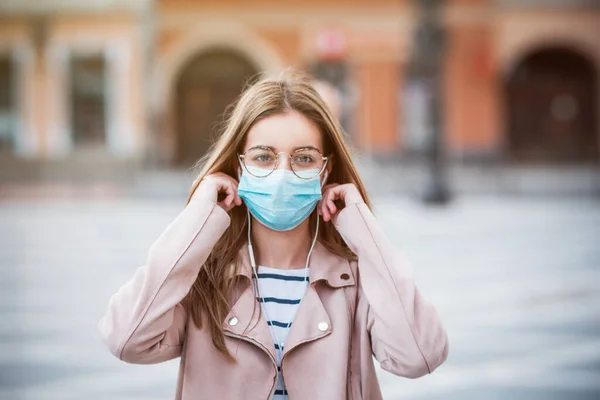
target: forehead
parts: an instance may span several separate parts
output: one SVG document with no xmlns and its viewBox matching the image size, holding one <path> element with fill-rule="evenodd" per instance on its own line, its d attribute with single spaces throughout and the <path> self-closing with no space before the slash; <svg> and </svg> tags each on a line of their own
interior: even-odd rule
<svg viewBox="0 0 600 400">
<path fill-rule="evenodd" d="M 323 152 L 321 135 L 316 125 L 299 112 L 295 111 L 291 111 L 284 114 L 276 114 L 263 119 L 256 123 L 249 131 L 245 142 L 244 151 L 255 146 L 269 146 L 274 148 L 277 152 L 282 151 L 289 152 L 293 151 L 297 148 L 308 146 L 313 146 Z"/>
</svg>

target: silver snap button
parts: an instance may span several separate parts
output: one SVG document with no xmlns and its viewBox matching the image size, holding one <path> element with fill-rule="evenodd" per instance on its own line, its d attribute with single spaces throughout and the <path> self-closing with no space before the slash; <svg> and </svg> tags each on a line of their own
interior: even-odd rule
<svg viewBox="0 0 600 400">
<path fill-rule="evenodd" d="M 323 321 L 318 324 L 318 329 L 321 331 L 326 331 L 328 328 L 328 323 L 324 321 Z"/>
<path fill-rule="evenodd" d="M 238 323 L 238 319 L 235 317 L 233 317 L 229 319 L 229 324 L 230 326 L 234 326 Z"/>
</svg>

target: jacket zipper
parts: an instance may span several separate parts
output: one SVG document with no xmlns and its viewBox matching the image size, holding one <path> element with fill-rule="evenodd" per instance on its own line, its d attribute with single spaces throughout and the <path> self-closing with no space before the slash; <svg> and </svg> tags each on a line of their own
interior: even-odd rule
<svg viewBox="0 0 600 400">
<path fill-rule="evenodd" d="M 231 333 L 224 331 L 224 335 L 242 340 L 253 344 L 259 347 L 264 350 L 272 361 L 275 368 L 276 373 L 270 393 L 267 400 L 271 400 L 273 396 L 276 387 L 277 375 L 277 365 L 275 360 L 270 353 L 267 348 L 260 343 L 247 338 L 243 336 Z"/>
</svg>

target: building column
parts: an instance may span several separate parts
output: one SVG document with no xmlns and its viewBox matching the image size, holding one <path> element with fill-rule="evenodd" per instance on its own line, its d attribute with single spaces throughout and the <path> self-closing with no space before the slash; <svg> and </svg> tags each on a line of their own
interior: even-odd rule
<svg viewBox="0 0 600 400">
<path fill-rule="evenodd" d="M 136 138 L 133 121 L 132 105 L 131 101 L 132 81 L 129 71 L 131 67 L 131 56 L 129 47 L 123 44 L 112 43 L 105 49 L 106 65 L 106 74 L 107 94 L 106 99 L 107 125 L 107 148 L 109 152 L 118 156 L 133 156 L 136 152 Z"/>
</svg>

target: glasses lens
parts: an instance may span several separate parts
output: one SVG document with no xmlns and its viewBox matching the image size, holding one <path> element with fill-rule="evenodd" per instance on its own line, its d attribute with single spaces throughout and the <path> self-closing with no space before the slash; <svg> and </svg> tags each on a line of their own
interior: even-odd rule
<svg viewBox="0 0 600 400">
<path fill-rule="evenodd" d="M 275 168 L 277 157 L 273 152 L 267 149 L 255 148 L 249 150 L 244 154 L 243 161 L 245 166 L 249 173 L 258 177 L 263 177 L 269 175 Z"/>
<path fill-rule="evenodd" d="M 322 154 L 319 151 L 311 149 L 300 150 L 292 154 L 291 167 L 294 173 L 301 178 L 310 179 L 319 175 L 323 166 L 324 162 Z"/>
</svg>

